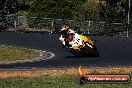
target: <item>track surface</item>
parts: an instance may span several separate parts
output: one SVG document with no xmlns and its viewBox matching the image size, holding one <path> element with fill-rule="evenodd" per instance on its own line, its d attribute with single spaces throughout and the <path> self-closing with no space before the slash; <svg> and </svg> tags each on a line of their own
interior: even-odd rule
<svg viewBox="0 0 132 88">
<path fill-rule="evenodd" d="M 89 57 L 77 58 L 73 57 L 73 55 L 64 49 L 60 44 L 58 40 L 58 39 L 60 35 L 58 34 L 52 34 L 28 33 L 16 33 L 14 32 L 10 33 L 0 32 L 0 43 L 3 44 L 15 45 L 28 48 L 38 49 L 54 53 L 56 56 L 53 58 L 49 60 L 32 62 L 20 63 L 12 64 L 8 64 L 0 65 L 0 69 L 5 69 L 5 68 L 9 69 L 16 68 L 45 68 L 54 67 L 52 68 L 61 67 L 77 67 L 81 65 L 82 66 L 132 66 L 132 37 L 126 38 L 107 37 L 101 37 L 97 36 L 95 37 L 91 36 L 90 38 L 92 39 L 96 39 L 97 41 L 96 45 L 99 51 L 101 56 L 99 57 Z"/>
</svg>

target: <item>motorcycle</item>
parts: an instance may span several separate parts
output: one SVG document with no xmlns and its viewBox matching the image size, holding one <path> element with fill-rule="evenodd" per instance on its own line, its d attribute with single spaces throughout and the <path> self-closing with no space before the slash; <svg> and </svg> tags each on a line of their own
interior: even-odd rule
<svg viewBox="0 0 132 88">
<path fill-rule="evenodd" d="M 64 47 L 66 49 L 70 52 L 75 56 L 92 56 L 99 57 L 100 55 L 93 41 L 91 40 L 87 37 L 81 34 L 80 35 L 77 33 L 75 33 L 73 37 L 72 35 L 72 38 L 68 40 L 65 36 L 61 35 L 61 37 L 59 39 L 61 43 Z"/>
</svg>

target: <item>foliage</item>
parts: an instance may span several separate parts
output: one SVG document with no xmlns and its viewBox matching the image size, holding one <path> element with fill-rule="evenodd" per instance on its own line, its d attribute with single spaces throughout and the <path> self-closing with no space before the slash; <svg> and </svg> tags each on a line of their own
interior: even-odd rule
<svg viewBox="0 0 132 88">
<path fill-rule="evenodd" d="M 77 5 L 79 5 L 84 1 L 82 0 L 34 0 L 34 1 L 31 5 L 29 12 L 29 15 L 28 16 L 42 17 L 53 18 L 57 18 L 61 19 L 60 18 L 64 20 L 67 19 L 72 19 L 74 14 L 73 12 L 78 9 L 75 8 L 79 6 Z"/>
<path fill-rule="evenodd" d="M 44 0 L 38 1 L 40 0 L 34 0 L 31 5 L 28 16 L 31 17 L 38 17 L 43 18 L 41 17 L 47 18 L 45 17 L 50 18 L 57 18 L 65 20 L 70 19 L 74 19 L 79 21 L 84 20 L 97 20 L 98 16 L 98 2 L 97 4 L 96 0 L 92 1 L 94 0 L 50 0 L 46 1 L 48 0 Z"/>
<path fill-rule="evenodd" d="M 1 14 L 5 15 L 8 14 L 13 14 L 17 12 L 17 7 L 16 9 L 17 5 L 17 0 L 0 0 L 0 10 Z"/>
<path fill-rule="evenodd" d="M 38 19 L 47 18 L 51 18 L 51 20 L 56 19 L 62 19 L 62 23 L 70 23 L 68 24 L 72 25 L 74 24 L 69 24 L 71 23 L 66 21 L 69 20 L 73 20 L 75 21 L 75 26 L 84 28 L 83 27 L 83 21 L 92 21 L 96 22 L 100 21 L 104 21 L 107 23 L 119 22 L 123 23 L 127 23 L 128 5 L 128 0 L 0 0 L 0 28 L 2 24 L 3 25 L 1 22 L 2 20 L 4 23 L 4 16 L 8 14 L 16 13 L 19 9 L 19 12 L 22 14 L 20 15 L 26 16 L 30 19 L 32 17 L 37 17 Z M 20 11 L 19 6 L 23 8 L 24 7 L 25 9 L 21 11 Z M 42 24 L 35 24 L 32 22 L 34 26 L 36 25 L 40 25 L 39 26 Z M 132 10 L 131 8 L 130 13 L 132 16 Z M 38 22 L 37 19 L 35 23 Z M 76 25 L 76 22 L 77 23 L 79 24 Z M 131 3 L 132 5 L 132 0 Z M 27 9 L 28 8 L 30 9 Z M 131 19 L 131 16 L 130 17 Z"/>
<path fill-rule="evenodd" d="M 127 12 L 128 9 L 126 8 L 127 2 L 126 4 L 126 0 L 119 0 L 111 1 L 113 0 L 108 0 L 106 4 L 104 5 L 100 3 L 99 8 L 100 12 L 100 16 L 102 19 L 100 20 L 103 20 L 109 23 L 116 22 L 122 22 L 126 20 Z"/>
<path fill-rule="evenodd" d="M 95 21 L 97 21 L 99 16 L 98 15 L 98 5 L 99 3 L 95 0 L 86 0 L 86 2 L 85 2 L 79 6 L 78 10 L 77 14 L 78 13 L 82 20 Z"/>
<path fill-rule="evenodd" d="M 114 0 L 109 0 L 105 1 L 105 4 L 102 4 L 102 1 L 98 2 L 97 0 L 0 0 L 0 11 L 3 15 L 4 14 L 16 13 L 18 9 L 19 10 L 17 7 L 18 3 L 24 5 L 22 4 L 26 4 L 30 5 L 30 7 L 28 13 L 28 17 L 36 17 L 43 18 L 41 17 L 48 18 L 57 18 L 65 20 L 68 19 L 86 20 L 98 20 L 100 18 L 102 20 L 110 22 L 113 21 L 121 21 L 125 19 L 126 19 L 128 7 L 128 1 L 124 0 L 118 0 L 112 1 Z"/>
<path fill-rule="evenodd" d="M 98 20 L 109 22 L 120 22 L 126 19 L 127 12 L 126 3 L 128 3 L 124 0 L 120 0 L 112 1 L 113 0 L 103 1 L 103 4 L 102 1 L 98 2 L 97 0 L 24 0 L 24 1 L 29 3 L 30 4 L 30 8 L 28 13 L 28 17 L 50 18 L 57 18 L 65 20 L 69 19 L 73 19 L 81 22 L 81 21 L 85 20 L 96 21 L 100 21 Z"/>
<path fill-rule="evenodd" d="M 7 29 L 6 28 L 6 23 L 7 25 L 6 20 L 7 22 L 6 18 L 6 15 L 10 14 L 14 14 L 17 13 L 17 0 L 0 0 L 0 31 L 3 30 Z"/>
</svg>

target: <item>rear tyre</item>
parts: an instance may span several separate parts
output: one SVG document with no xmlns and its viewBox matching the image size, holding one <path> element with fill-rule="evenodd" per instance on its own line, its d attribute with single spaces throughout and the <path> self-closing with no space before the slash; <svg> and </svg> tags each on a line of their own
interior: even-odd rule
<svg viewBox="0 0 132 88">
<path fill-rule="evenodd" d="M 90 46 L 84 45 L 86 46 L 82 48 L 86 51 L 86 54 L 87 52 L 89 57 L 89 55 L 92 56 L 99 57 L 100 55 L 95 45 L 93 45 L 93 48 L 88 47 Z"/>
<path fill-rule="evenodd" d="M 80 57 L 81 56 L 79 51 L 78 53 L 76 50 L 72 49 L 68 51 L 70 51 L 75 57 Z"/>
</svg>

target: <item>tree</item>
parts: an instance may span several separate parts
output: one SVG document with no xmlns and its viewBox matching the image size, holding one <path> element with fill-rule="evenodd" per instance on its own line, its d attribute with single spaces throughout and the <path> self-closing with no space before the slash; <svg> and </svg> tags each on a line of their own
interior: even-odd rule
<svg viewBox="0 0 132 88">
<path fill-rule="evenodd" d="M 105 8 L 106 8 L 106 16 L 105 14 L 106 18 L 106 21 L 111 23 L 112 22 L 124 22 L 122 21 L 126 20 L 126 15 L 127 17 L 126 11 L 127 13 L 126 4 L 127 6 L 126 0 L 108 0 L 107 4 Z"/>
<path fill-rule="evenodd" d="M 79 18 L 80 16 L 82 20 L 96 21 L 97 21 L 99 17 L 98 5 L 100 4 L 95 0 L 86 0 L 84 3 L 79 6 L 77 14 L 78 12 L 79 16 Z"/>
<path fill-rule="evenodd" d="M 105 3 L 101 2 L 99 2 L 99 7 L 98 5 L 99 13 L 99 20 L 101 21 L 105 21 L 106 17 L 106 1 Z"/>
<path fill-rule="evenodd" d="M 18 12 L 17 7 L 17 0 L 0 0 L 0 29 L 4 30 L 5 28 L 4 24 L 5 24 L 6 19 L 6 15 L 10 14 L 14 14 Z"/>
<path fill-rule="evenodd" d="M 107 0 L 106 4 L 104 5 L 100 3 L 99 7 L 99 11 L 101 19 L 102 20 L 110 23 L 115 22 L 125 22 L 127 14 L 127 7 L 128 5 L 126 0 Z"/>
<path fill-rule="evenodd" d="M 59 18 L 66 19 L 64 18 L 69 19 L 73 19 L 73 17 L 74 13 L 72 13 L 76 10 L 76 6 L 77 7 L 85 0 L 34 0 L 32 4 L 31 5 L 28 16 L 43 17 L 55 18 Z"/>
<path fill-rule="evenodd" d="M 17 7 L 16 9 L 17 5 L 17 0 L 0 0 L 0 8 L 1 6 L 0 10 L 5 14 L 13 14 L 17 12 Z"/>
</svg>

